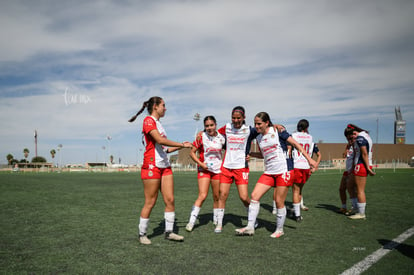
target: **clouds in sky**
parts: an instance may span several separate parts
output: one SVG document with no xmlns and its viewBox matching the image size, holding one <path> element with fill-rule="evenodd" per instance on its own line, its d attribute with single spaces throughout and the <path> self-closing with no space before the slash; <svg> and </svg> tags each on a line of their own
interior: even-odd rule
<svg viewBox="0 0 414 275">
<path fill-rule="evenodd" d="M 202 116 L 214 114 L 220 125 L 229 120 L 232 107 L 242 105 L 246 107 L 248 123 L 252 124 L 254 113 L 267 110 L 275 122 L 284 123 L 292 133 L 297 121 L 304 116 L 310 120 L 312 135 L 325 142 L 344 142 L 343 129 L 348 121 L 369 129 L 375 141 L 377 122 L 379 127 L 378 142 L 393 143 L 394 106 L 401 106 L 403 117 L 407 122 L 407 143 L 413 143 L 414 63 L 414 1 L 260 1 L 46 1 L 3 1 L 0 5 L 0 81 L 1 149 L 2 163 L 6 162 L 5 156 L 9 153 L 20 159 L 26 146 L 34 153 L 33 132 L 37 128 L 39 136 L 39 154 L 50 159 L 49 151 L 62 143 L 63 162 L 103 161 L 109 153 L 129 164 L 139 160 L 141 117 L 133 124 L 126 122 L 150 96 L 159 95 L 166 100 L 167 114 L 163 121 L 169 137 L 179 141 L 192 139 L 196 128 L 201 129 L 203 124 L 192 119 L 194 113 L 199 112 Z M 105 138 L 110 134 L 113 138 L 109 143 Z"/>
</svg>

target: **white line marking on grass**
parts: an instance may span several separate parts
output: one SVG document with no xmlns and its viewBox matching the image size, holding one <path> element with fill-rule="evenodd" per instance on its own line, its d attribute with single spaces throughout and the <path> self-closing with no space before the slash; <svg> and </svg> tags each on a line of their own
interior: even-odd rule
<svg viewBox="0 0 414 275">
<path fill-rule="evenodd" d="M 368 256 L 363 260 L 356 264 L 352 267 L 349 269 L 344 271 L 341 275 L 349 275 L 360 274 L 365 271 L 370 267 L 377 262 L 384 256 L 390 252 L 396 247 L 402 243 L 407 239 L 413 235 L 414 235 L 414 227 L 412 227 L 390 242 L 384 245 L 384 246 Z"/>
</svg>

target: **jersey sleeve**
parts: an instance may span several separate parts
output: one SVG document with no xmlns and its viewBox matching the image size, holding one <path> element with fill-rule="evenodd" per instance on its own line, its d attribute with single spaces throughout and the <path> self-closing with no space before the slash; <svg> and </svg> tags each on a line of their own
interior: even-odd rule
<svg viewBox="0 0 414 275">
<path fill-rule="evenodd" d="M 202 133 L 204 132 L 199 132 L 196 137 L 196 138 L 193 143 L 193 144 L 198 150 L 201 146 L 202 144 Z"/>
<path fill-rule="evenodd" d="M 289 137 L 292 136 L 285 130 L 283 130 L 283 131 L 279 133 L 279 135 L 280 139 L 284 140 L 286 142 Z"/>
<path fill-rule="evenodd" d="M 319 151 L 319 149 L 317 145 L 318 144 L 314 144 L 313 153 L 318 153 Z"/>
<path fill-rule="evenodd" d="M 218 132 L 219 133 L 223 135 L 224 136 L 226 136 L 226 126 L 224 126 L 222 127 L 217 130 Z"/>
<path fill-rule="evenodd" d="M 156 123 L 154 119 L 150 117 L 146 117 L 143 122 L 143 132 L 144 134 L 148 134 L 151 131 L 155 129 L 157 129 L 157 127 Z"/>
<path fill-rule="evenodd" d="M 358 136 L 356 139 L 356 143 L 357 143 L 359 147 L 369 147 L 368 141 L 363 137 L 362 136 Z"/>
</svg>

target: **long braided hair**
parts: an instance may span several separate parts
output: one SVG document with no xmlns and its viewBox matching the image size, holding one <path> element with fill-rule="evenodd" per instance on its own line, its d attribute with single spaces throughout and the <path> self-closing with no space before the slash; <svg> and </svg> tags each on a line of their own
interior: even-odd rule
<svg viewBox="0 0 414 275">
<path fill-rule="evenodd" d="M 146 107 L 147 109 L 149 114 L 151 114 L 154 106 L 160 104 L 162 100 L 162 98 L 157 96 L 153 96 L 148 100 L 144 102 L 141 109 L 133 116 L 127 121 L 132 122 L 134 122 L 139 115 L 143 112 Z"/>
</svg>

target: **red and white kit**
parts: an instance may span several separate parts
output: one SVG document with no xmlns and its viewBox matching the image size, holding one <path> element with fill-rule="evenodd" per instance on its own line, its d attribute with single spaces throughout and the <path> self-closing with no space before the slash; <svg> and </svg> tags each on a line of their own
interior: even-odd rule
<svg viewBox="0 0 414 275">
<path fill-rule="evenodd" d="M 161 168 L 165 168 L 170 167 L 170 165 L 168 157 L 164 147 L 156 142 L 149 134 L 150 131 L 157 129 L 162 137 L 167 137 L 166 133 L 164 129 L 159 120 L 156 119 L 152 116 L 148 116 L 144 119 L 143 126 L 143 133 L 145 137 L 145 141 L 146 145 L 145 149 L 143 165 L 142 168 L 146 169 L 154 167 Z"/>
<path fill-rule="evenodd" d="M 247 168 L 246 155 L 250 150 L 250 146 L 251 140 L 256 136 L 251 136 L 252 130 L 255 134 L 256 131 L 245 125 L 238 129 L 233 127 L 232 123 L 228 123 L 217 131 L 226 137 L 226 147 L 227 145 L 225 156 L 224 155 L 223 167 L 230 169 L 236 169 Z"/>
<path fill-rule="evenodd" d="M 369 168 L 372 168 L 372 140 L 368 134 L 367 132 L 360 132 L 357 137 L 355 143 L 356 144 L 355 148 L 354 169 L 353 174 L 357 176 L 359 176 L 366 177 L 368 174 L 367 169 L 365 166 L 362 156 L 360 147 L 366 147 L 367 153 L 368 151 L 368 156 Z"/>
<path fill-rule="evenodd" d="M 204 132 L 200 132 L 197 136 L 196 140 L 192 144 L 198 149 L 200 161 L 205 163 L 207 166 L 209 171 L 216 174 L 220 174 L 220 168 L 222 164 L 222 149 L 225 143 L 225 137 L 219 133 L 215 136 L 211 136 Z"/>
<path fill-rule="evenodd" d="M 292 134 L 292 136 L 304 149 L 311 158 L 314 151 L 315 153 L 314 147 L 315 149 L 315 144 L 314 144 L 312 136 L 310 134 L 302 132 L 296 132 Z M 308 162 L 304 156 L 295 148 L 294 147 L 292 155 L 294 160 L 294 168 L 297 169 L 310 169 L 309 163 Z"/>
<path fill-rule="evenodd" d="M 270 127 L 267 134 L 264 135 L 260 134 L 256 137 L 258 144 L 264 159 L 264 163 L 265 169 L 264 174 L 281 174 L 287 172 L 287 166 L 286 155 L 283 150 L 280 144 L 279 138 L 279 134 L 275 131 L 273 127 Z M 283 132 L 286 133 L 288 138 L 289 136 L 287 132 Z"/>
<path fill-rule="evenodd" d="M 233 127 L 232 123 L 228 123 L 217 131 L 226 137 L 226 145 L 227 147 L 225 157 L 224 155 L 223 167 L 230 169 L 238 169 L 247 167 L 246 154 L 250 151 L 251 133 L 252 129 L 248 126 L 244 125 L 238 129 Z"/>
<path fill-rule="evenodd" d="M 372 166 L 372 148 L 373 148 L 372 144 L 372 140 L 368 134 L 367 132 L 360 132 L 357 137 L 355 143 L 356 144 L 355 149 L 355 160 L 354 164 L 356 165 L 364 163 L 363 162 L 360 147 L 364 146 L 367 147 L 368 156 L 369 162 L 369 166 Z"/>
</svg>

